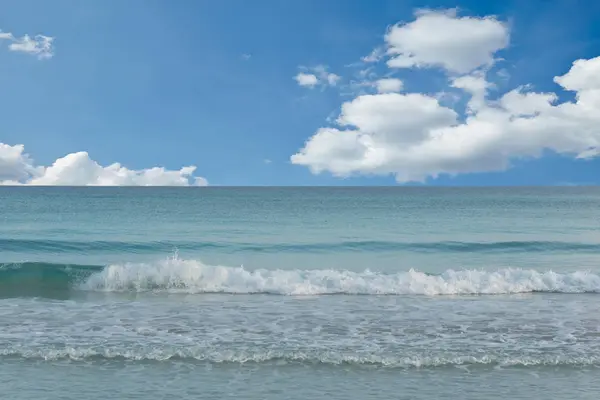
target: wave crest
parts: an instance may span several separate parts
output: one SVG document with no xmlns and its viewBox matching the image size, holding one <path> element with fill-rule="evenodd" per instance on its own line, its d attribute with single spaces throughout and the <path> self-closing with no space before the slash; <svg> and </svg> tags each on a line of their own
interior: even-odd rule
<svg viewBox="0 0 600 400">
<path fill-rule="evenodd" d="M 391 274 L 387 274 L 369 271 L 355 272 L 344 270 L 273 270 L 259 269 L 251 271 L 241 267 L 209 266 L 198 261 L 173 258 L 162 262 L 149 264 L 143 263 L 116 264 L 107 266 L 101 271 L 93 274 L 77 287 L 81 290 L 116 292 L 130 291 L 139 292 L 154 291 L 176 293 L 208 293 L 302 295 L 329 295 L 338 294 L 361 295 L 465 295 L 546 292 L 575 293 L 600 293 L 600 276 L 587 271 L 564 273 L 507 268 L 494 271 L 476 270 L 449 270 L 440 275 L 433 275 L 413 270 Z"/>
<path fill-rule="evenodd" d="M 239 364 L 286 363 L 369 366 L 393 368 L 426 368 L 482 366 L 518 367 L 541 366 L 593 366 L 600 365 L 600 358 L 595 356 L 535 356 L 468 355 L 428 356 L 417 355 L 405 356 L 397 355 L 355 354 L 321 351 L 312 352 L 267 350 L 254 352 L 250 351 L 215 351 L 196 349 L 164 350 L 160 349 L 148 350 L 129 350 L 82 348 L 67 347 L 60 349 L 0 349 L 0 356 L 50 361 L 65 360 L 75 361 L 98 360 L 146 361 L 161 362 L 177 360 L 203 362 L 218 364 Z"/>
</svg>

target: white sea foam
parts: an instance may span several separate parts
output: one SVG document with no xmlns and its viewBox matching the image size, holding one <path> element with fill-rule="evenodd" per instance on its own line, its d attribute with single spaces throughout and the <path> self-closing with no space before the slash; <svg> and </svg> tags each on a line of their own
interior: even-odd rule
<svg viewBox="0 0 600 400">
<path fill-rule="evenodd" d="M 340 365 L 344 364 L 355 365 L 366 365 L 397 368 L 428 368 L 454 366 L 487 365 L 505 367 L 532 366 L 559 366 L 563 365 L 582 366 L 600 365 L 600 358 L 596 356 L 575 356 L 571 355 L 555 356 L 539 356 L 477 355 L 420 356 L 416 355 L 404 356 L 368 354 L 344 354 L 324 351 L 320 352 L 286 351 L 269 350 L 265 351 L 236 351 L 200 349 L 181 349 L 177 350 L 155 349 L 150 350 L 138 349 L 104 349 L 81 347 L 66 347 L 58 349 L 51 348 L 25 349 L 0 349 L 0 357 L 15 357 L 29 359 L 40 359 L 48 361 L 63 360 L 82 361 L 92 359 L 118 359 L 134 361 L 154 361 L 163 362 L 171 360 L 188 360 L 215 363 L 265 363 L 278 362 Z"/>
<path fill-rule="evenodd" d="M 432 275 L 413 270 L 391 274 L 386 274 L 368 271 L 356 272 L 341 270 L 268 270 L 264 269 L 248 270 L 241 267 L 210 266 L 197 261 L 174 258 L 155 263 L 114 264 L 91 276 L 78 287 L 82 290 L 103 291 L 163 291 L 177 293 L 225 293 L 242 294 L 259 293 L 291 295 L 350 294 L 375 295 L 455 295 L 500 294 L 539 292 L 586 293 L 600 292 L 600 276 L 586 271 L 563 273 L 519 269 L 481 270 L 448 270 L 440 275 Z"/>
</svg>

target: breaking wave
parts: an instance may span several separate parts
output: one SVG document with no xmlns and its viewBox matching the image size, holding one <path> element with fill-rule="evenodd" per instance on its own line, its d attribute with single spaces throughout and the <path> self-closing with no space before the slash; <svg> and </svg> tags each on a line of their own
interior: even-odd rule
<svg viewBox="0 0 600 400">
<path fill-rule="evenodd" d="M 54 361 L 59 360 L 82 361 L 95 361 L 110 360 L 160 362 L 171 361 L 206 362 L 216 364 L 260 364 L 279 363 L 369 366 L 393 368 L 430 368 L 483 366 L 506 367 L 556 366 L 600 366 L 600 358 L 596 356 L 550 355 L 529 356 L 489 355 L 452 355 L 444 356 L 356 354 L 327 351 L 283 351 L 275 350 L 253 351 L 238 351 L 199 349 L 133 349 L 129 350 L 117 349 L 81 348 L 67 347 L 58 349 L 0 349 L 0 357 L 8 357 Z"/>
<path fill-rule="evenodd" d="M 366 270 L 362 272 L 329 269 L 317 270 L 272 270 L 264 269 L 248 270 L 241 267 L 213 266 L 204 264 L 198 261 L 173 258 L 153 263 L 133 263 L 115 264 L 104 266 L 63 265 L 40 263 L 6 264 L 0 266 L 0 297 L 60 295 L 79 291 L 108 292 L 157 292 L 194 294 L 211 293 L 293 295 L 424 295 L 428 296 L 445 295 L 485 295 L 542 292 L 571 293 L 600 293 L 600 276 L 588 271 L 561 273 L 513 268 L 494 270 L 448 270 L 438 275 L 412 270 L 389 274 Z"/>
</svg>

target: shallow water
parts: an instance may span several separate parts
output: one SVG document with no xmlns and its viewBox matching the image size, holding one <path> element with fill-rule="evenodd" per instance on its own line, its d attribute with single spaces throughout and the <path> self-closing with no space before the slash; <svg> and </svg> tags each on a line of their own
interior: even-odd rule
<svg viewBox="0 0 600 400">
<path fill-rule="evenodd" d="M 233 396 L 251 399 L 310 398 L 473 398 L 596 398 L 600 373 L 600 314 L 596 311 L 600 283 L 600 188 L 488 189 L 347 188 L 250 189 L 0 188 L 0 388 L 11 399 L 140 398 L 220 398 Z"/>
</svg>

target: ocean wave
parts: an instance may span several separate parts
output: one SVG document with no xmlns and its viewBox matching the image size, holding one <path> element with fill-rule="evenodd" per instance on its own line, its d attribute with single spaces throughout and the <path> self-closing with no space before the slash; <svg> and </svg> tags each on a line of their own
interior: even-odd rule
<svg viewBox="0 0 600 400">
<path fill-rule="evenodd" d="M 240 267 L 208 266 L 193 260 L 170 259 L 162 262 L 150 264 L 121 264 L 111 265 L 92 275 L 78 287 L 84 290 L 109 291 L 165 291 L 175 293 L 208 293 L 302 295 L 330 295 L 337 294 L 360 295 L 462 295 L 523 293 L 536 292 L 589 293 L 600 292 L 600 276 L 589 272 L 582 271 L 564 274 L 550 271 L 542 272 L 520 269 L 502 269 L 493 271 L 477 270 L 449 270 L 437 276 L 414 270 L 390 274 L 369 271 L 355 272 L 344 270 L 273 270 L 259 269 L 251 271 Z"/>
<path fill-rule="evenodd" d="M 76 286 L 90 277 L 93 273 L 102 271 L 105 266 L 79 265 L 70 265 L 46 263 L 28 262 L 26 263 L 6 263 L 0 264 L 0 298 L 25 297 L 38 297 L 62 299 L 68 299 Z"/>
<path fill-rule="evenodd" d="M 58 349 L 49 348 L 43 349 L 10 348 L 0 349 L 0 357 L 7 357 L 51 361 L 63 360 L 76 361 L 95 361 L 110 360 L 160 362 L 174 361 L 205 362 L 216 364 L 261 364 L 278 363 L 370 366 L 394 368 L 426 368 L 484 366 L 511 367 L 547 366 L 600 366 L 599 356 L 551 355 L 528 356 L 492 355 L 449 355 L 443 356 L 403 355 L 387 355 L 352 353 L 343 353 L 331 351 L 280 351 L 276 350 L 250 351 L 213 350 L 200 348 L 178 349 L 108 349 L 80 347 L 66 347 Z"/>
<path fill-rule="evenodd" d="M 167 253 L 175 249 L 197 251 L 217 250 L 232 253 L 319 253 L 356 252 L 382 252 L 403 251 L 425 253 L 499 253 L 508 251 L 515 252 L 539 253 L 544 252 L 573 252 L 600 253 L 600 244 L 596 243 L 565 242 L 555 241 L 503 241 L 481 242 L 448 241 L 434 242 L 406 242 L 362 240 L 312 243 L 257 243 L 223 242 L 151 241 L 143 242 L 105 241 L 73 241 L 38 239 L 12 239 L 0 238 L 0 247 L 3 251 L 47 253 L 67 252 L 80 253 L 117 252 L 148 253 L 162 254 Z"/>
<path fill-rule="evenodd" d="M 124 263 L 105 266 L 61 265 L 40 263 L 6 264 L 0 266 L 0 297 L 69 295 L 74 292 L 143 292 L 197 294 L 208 293 L 289 295 L 293 296 L 314 295 L 484 295 L 543 292 L 570 293 L 600 293 L 600 276 L 589 271 L 580 271 L 568 273 L 511 268 L 492 270 L 448 270 L 438 275 L 412 270 L 394 273 L 384 273 L 367 270 L 360 272 L 333 269 L 311 270 L 260 269 L 248 270 L 242 267 L 213 266 L 194 260 L 184 260 L 175 257 L 152 263 Z"/>
</svg>

